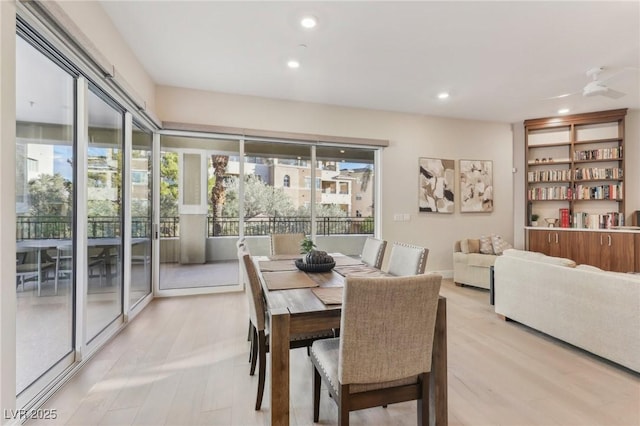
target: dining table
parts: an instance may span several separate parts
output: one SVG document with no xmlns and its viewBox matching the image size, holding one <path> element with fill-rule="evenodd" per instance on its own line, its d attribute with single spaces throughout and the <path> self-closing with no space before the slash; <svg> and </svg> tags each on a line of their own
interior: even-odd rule
<svg viewBox="0 0 640 426">
<path fill-rule="evenodd" d="M 269 390 L 271 403 L 269 417 L 270 425 L 290 425 L 290 336 L 299 333 L 309 333 L 339 328 L 341 316 L 341 291 L 337 289 L 344 286 L 345 276 L 353 275 L 368 276 L 389 276 L 386 273 L 361 263 L 358 259 L 332 252 L 337 267 L 325 272 L 304 272 L 297 269 L 294 260 L 300 256 L 280 256 L 276 257 L 254 256 L 265 295 L 267 314 L 270 318 L 270 373 L 271 381 Z M 447 384 L 447 345 L 446 298 L 440 296 L 438 302 L 434 338 L 430 379 L 430 414 L 429 425 L 446 425 L 448 421 Z M 321 296 L 325 297 L 326 303 L 321 300 Z"/>
</svg>

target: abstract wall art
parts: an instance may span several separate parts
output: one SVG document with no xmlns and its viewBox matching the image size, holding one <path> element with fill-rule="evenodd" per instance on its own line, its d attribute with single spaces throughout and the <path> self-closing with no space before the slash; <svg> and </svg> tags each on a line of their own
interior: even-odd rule
<svg viewBox="0 0 640 426">
<path fill-rule="evenodd" d="M 454 208 L 455 160 L 440 159 L 434 158 L 419 158 L 419 212 L 454 213 Z"/>
<path fill-rule="evenodd" d="M 461 212 L 493 212 L 493 188 L 492 161 L 488 160 L 460 160 L 460 204 Z"/>
</svg>

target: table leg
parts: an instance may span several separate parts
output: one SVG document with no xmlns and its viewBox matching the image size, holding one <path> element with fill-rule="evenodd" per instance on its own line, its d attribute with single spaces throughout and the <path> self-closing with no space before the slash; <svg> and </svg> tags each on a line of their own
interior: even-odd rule
<svg viewBox="0 0 640 426">
<path fill-rule="evenodd" d="M 447 368 L 447 335 L 446 312 L 446 299 L 441 297 L 438 302 L 432 359 L 432 367 L 430 377 L 431 394 L 430 403 L 430 423 L 439 426 L 448 424 Z"/>
<path fill-rule="evenodd" d="M 271 372 L 270 401 L 271 405 L 270 420 L 270 424 L 274 426 L 278 425 L 289 426 L 289 377 L 290 371 L 289 367 L 290 337 L 290 316 L 288 310 L 271 311 L 270 347 L 271 357 Z"/>
<path fill-rule="evenodd" d="M 42 250 L 38 249 L 37 252 L 37 295 L 40 296 L 41 294 L 41 281 L 42 269 L 41 265 L 42 265 L 41 261 L 42 255 Z"/>
</svg>

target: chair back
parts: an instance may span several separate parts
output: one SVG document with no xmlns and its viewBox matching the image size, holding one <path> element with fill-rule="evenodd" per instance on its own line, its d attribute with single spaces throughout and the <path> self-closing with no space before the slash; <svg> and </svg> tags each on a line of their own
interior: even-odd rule
<svg viewBox="0 0 640 426">
<path fill-rule="evenodd" d="M 271 255 L 297 255 L 301 253 L 301 243 L 305 237 L 305 233 L 285 233 L 281 234 L 271 234 Z"/>
<path fill-rule="evenodd" d="M 345 278 L 342 314 L 338 369 L 338 377 L 341 384 L 363 384 L 387 382 L 411 377 L 431 370 L 431 360 L 441 276 L 434 274 L 403 277 L 380 277 L 372 278 L 352 276 Z"/>
<path fill-rule="evenodd" d="M 249 313 L 251 321 L 257 331 L 261 331 L 265 329 L 265 303 L 262 288 L 255 264 L 246 245 L 239 245 L 238 252 L 238 259 L 242 269 L 242 274 L 244 278 L 245 289 L 249 302 Z"/>
<path fill-rule="evenodd" d="M 387 242 L 384 240 L 377 239 L 372 237 L 367 237 L 367 238 L 363 247 L 361 257 L 362 262 L 368 265 L 379 269 L 381 268 L 385 251 Z"/>
<path fill-rule="evenodd" d="M 397 276 L 406 276 L 423 274 L 425 270 L 429 250 L 426 248 L 395 242 L 392 247 L 388 267 L 388 273 Z"/>
</svg>

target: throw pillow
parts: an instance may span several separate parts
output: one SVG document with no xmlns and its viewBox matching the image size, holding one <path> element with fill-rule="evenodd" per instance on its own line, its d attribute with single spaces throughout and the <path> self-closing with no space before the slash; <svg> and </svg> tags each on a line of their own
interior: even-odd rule
<svg viewBox="0 0 640 426">
<path fill-rule="evenodd" d="M 487 254 L 494 254 L 493 249 L 492 241 L 490 236 L 481 236 L 479 240 L 479 249 L 480 253 Z"/>
<path fill-rule="evenodd" d="M 462 239 L 460 242 L 460 248 L 462 253 L 467 254 L 469 253 L 469 248 L 468 239 Z"/>
<path fill-rule="evenodd" d="M 501 236 L 497 235 L 492 235 L 491 238 L 493 250 L 496 255 L 501 255 L 504 251 L 505 250 L 513 248 L 512 245 L 505 241 Z"/>
<path fill-rule="evenodd" d="M 476 239 L 468 239 L 468 245 L 469 253 L 480 253 L 480 240 Z"/>
</svg>

